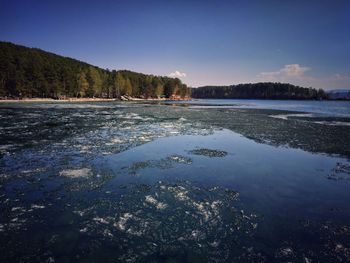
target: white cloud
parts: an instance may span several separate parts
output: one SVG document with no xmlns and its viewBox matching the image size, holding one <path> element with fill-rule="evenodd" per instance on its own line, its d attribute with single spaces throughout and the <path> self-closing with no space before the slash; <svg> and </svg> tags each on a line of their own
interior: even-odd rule
<svg viewBox="0 0 350 263">
<path fill-rule="evenodd" d="M 304 77 L 305 72 L 311 70 L 311 68 L 302 66 L 298 64 L 290 64 L 286 65 L 281 69 L 277 71 L 267 72 L 261 72 L 261 73 L 257 75 L 257 77 L 262 79 L 265 81 L 281 81 L 294 78 L 300 79 Z"/>
<path fill-rule="evenodd" d="M 292 64 L 288 65 L 285 65 L 283 69 L 281 69 L 281 73 L 285 74 L 290 77 L 303 77 L 305 72 L 311 69 L 312 68 L 307 67 L 303 67 L 298 64 Z"/>
<path fill-rule="evenodd" d="M 307 87 L 321 88 L 325 89 L 344 88 L 350 88 L 350 74 L 341 74 L 337 73 L 332 75 L 316 77 L 311 76 L 305 73 L 311 70 L 311 67 L 302 66 L 299 64 L 289 64 L 276 71 L 266 72 L 262 72 L 257 75 L 257 80 L 267 82 L 285 82 Z"/>
<path fill-rule="evenodd" d="M 350 89 L 350 74 L 341 74 L 337 73 L 330 76 L 328 76 L 321 78 L 312 78 L 315 84 L 316 85 L 325 89 L 340 89 L 344 88 L 346 89 Z"/>
<path fill-rule="evenodd" d="M 177 69 L 176 71 L 169 74 L 169 77 L 178 77 L 176 78 L 186 77 L 186 73 L 178 71 Z"/>
</svg>

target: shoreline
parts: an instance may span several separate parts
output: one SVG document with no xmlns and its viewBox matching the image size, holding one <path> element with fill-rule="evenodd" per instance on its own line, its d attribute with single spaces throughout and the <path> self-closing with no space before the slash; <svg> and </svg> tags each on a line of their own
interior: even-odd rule
<svg viewBox="0 0 350 263">
<path fill-rule="evenodd" d="M 111 102 L 116 101 L 120 102 L 135 101 L 166 101 L 171 99 L 166 98 L 162 98 L 158 99 L 154 98 L 154 99 L 130 98 L 127 100 L 118 99 L 114 98 L 113 99 L 107 98 L 76 98 L 62 99 L 42 98 L 28 98 L 24 99 L 0 99 L 0 103 L 16 103 L 37 102 L 86 102 Z"/>
<path fill-rule="evenodd" d="M 41 98 L 36 98 L 14 99 L 0 99 L 0 103 L 14 103 L 47 102 L 63 103 L 70 102 L 111 102 L 115 101 L 122 102 L 132 102 L 139 101 L 137 102 L 148 101 L 184 101 L 204 100 L 201 98 L 179 99 L 163 98 L 149 98 L 147 99 L 137 98 L 133 98 L 123 99 L 111 98 L 113 99 L 107 98 L 75 98 L 63 99 Z M 267 100 L 300 101 L 318 101 L 320 100 L 306 99 L 237 99 L 239 100 Z M 325 100 L 320 101 L 350 101 L 350 100 L 330 99 Z M 231 99 L 214 99 L 210 98 L 210 99 L 203 99 L 205 100 L 233 100 Z"/>
<path fill-rule="evenodd" d="M 117 99 L 112 99 L 94 98 L 79 98 L 61 99 L 43 98 L 27 98 L 25 99 L 0 99 L 0 103 L 13 102 L 25 103 L 26 102 L 78 102 L 97 101 L 120 101 Z"/>
</svg>

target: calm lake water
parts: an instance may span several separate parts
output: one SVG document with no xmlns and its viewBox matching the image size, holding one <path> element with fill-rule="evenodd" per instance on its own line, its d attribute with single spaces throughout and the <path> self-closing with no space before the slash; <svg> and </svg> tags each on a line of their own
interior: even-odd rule
<svg viewBox="0 0 350 263">
<path fill-rule="evenodd" d="M 293 111 L 326 115 L 331 116 L 337 116 L 350 117 L 350 101 L 316 101 L 294 100 L 250 100 L 228 99 L 196 99 L 198 100 L 171 102 L 172 103 L 187 104 L 191 105 L 192 104 L 200 106 L 201 105 L 206 107 L 225 106 L 235 108 L 267 109 L 280 110 Z"/>
<path fill-rule="evenodd" d="M 248 262 L 350 262 L 350 162 L 346 144 L 350 135 L 348 102 L 333 102 L 206 100 L 195 100 L 182 107 L 178 106 L 135 103 L 29 103 L 0 105 L 0 251 L 3 262 Z M 296 112 L 328 115 L 321 121 L 318 115 L 311 120 L 292 116 Z M 226 123 L 240 123 L 237 128 Z M 328 133 L 336 136 L 323 138 Z"/>
</svg>

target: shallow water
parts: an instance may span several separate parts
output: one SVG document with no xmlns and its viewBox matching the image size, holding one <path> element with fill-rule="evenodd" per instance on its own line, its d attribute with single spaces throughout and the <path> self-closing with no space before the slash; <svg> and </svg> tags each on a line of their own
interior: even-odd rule
<svg viewBox="0 0 350 263">
<path fill-rule="evenodd" d="M 350 190 L 350 156 L 337 154 L 337 147 L 329 148 L 332 154 L 322 153 L 322 147 L 314 152 L 307 151 L 308 147 L 292 148 L 283 143 L 279 145 L 259 140 L 269 125 L 277 128 L 276 123 L 289 124 L 271 131 L 271 136 L 278 137 L 283 128 L 291 130 L 290 137 L 295 130 L 304 128 L 305 122 L 292 119 L 277 119 L 268 116 L 285 114 L 278 111 L 258 113 L 254 111 L 230 111 L 231 121 L 245 119 L 249 124 L 242 135 L 227 127 L 219 118 L 226 112 L 178 107 L 121 103 L 101 103 L 7 105 L 0 108 L 1 125 L 0 194 L 0 252 L 4 262 L 22 261 L 73 262 L 99 261 L 114 262 L 289 262 L 342 262 L 350 260 Z M 330 131 L 346 131 L 347 127 L 323 126 Z M 256 135 L 249 139 L 243 136 L 252 128 Z M 336 137 L 327 144 L 339 144 Z M 266 123 L 263 127 L 255 118 Z"/>
<path fill-rule="evenodd" d="M 175 101 L 169 103 L 195 105 L 198 107 L 228 107 L 235 108 L 258 109 L 264 109 L 281 110 L 301 112 L 312 113 L 322 115 L 331 116 L 346 117 L 350 117 L 350 101 L 337 101 L 295 100 L 254 100 L 246 99 L 248 100 L 238 99 L 198 99 L 190 101 Z"/>
</svg>

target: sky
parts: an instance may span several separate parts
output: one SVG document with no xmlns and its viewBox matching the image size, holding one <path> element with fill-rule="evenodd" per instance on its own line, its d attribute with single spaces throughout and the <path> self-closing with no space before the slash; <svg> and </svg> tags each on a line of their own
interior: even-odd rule
<svg viewBox="0 0 350 263">
<path fill-rule="evenodd" d="M 0 0 L 0 40 L 41 49 L 81 60 L 103 68 L 114 69 L 127 69 L 148 74 L 178 77 L 185 83 L 194 87 L 206 85 L 226 85 L 266 81 L 287 82 L 300 86 L 328 89 L 350 88 L 350 0 L 306 0 L 208 1 L 173 1 L 169 0 L 155 1 L 148 0 L 138 1 L 129 0 L 93 1 Z"/>
</svg>

